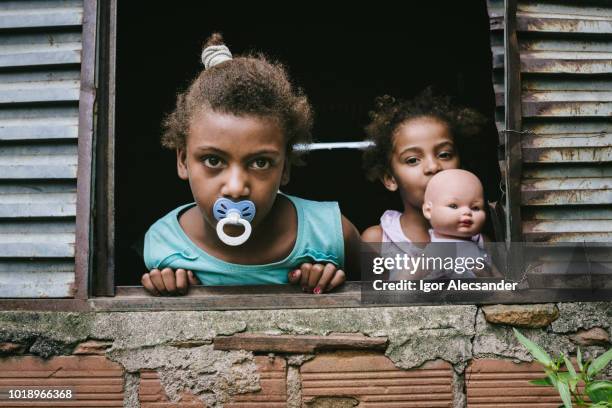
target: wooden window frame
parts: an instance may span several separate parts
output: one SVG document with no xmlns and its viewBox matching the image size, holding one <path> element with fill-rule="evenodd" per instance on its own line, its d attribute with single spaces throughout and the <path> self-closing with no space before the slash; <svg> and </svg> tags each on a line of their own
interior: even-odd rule
<svg viewBox="0 0 612 408">
<path fill-rule="evenodd" d="M 84 0 L 83 35 L 83 47 L 79 112 L 77 196 L 75 266 L 75 297 L 70 299 L 0 299 L 0 309 L 65 311 L 115 311 L 206 310 L 378 307 L 399 305 L 395 304 L 362 304 L 361 299 L 361 282 L 348 282 L 333 293 L 320 295 L 305 294 L 297 287 L 284 285 L 229 287 L 193 287 L 187 296 L 157 297 L 149 296 L 141 286 L 114 286 L 114 141 L 116 34 L 117 0 Z M 520 146 L 521 114 L 520 60 L 516 31 L 516 12 L 517 0 L 505 0 L 504 36 L 505 114 L 505 131 L 506 187 L 506 207 L 507 243 L 521 241 L 520 200 L 521 151 Z M 467 304 L 556 302 L 576 300 L 576 289 L 530 289 L 525 291 L 471 296 L 469 300 L 450 296 L 445 297 L 444 302 Z M 439 294 L 416 294 L 404 306 L 440 304 Z M 602 299 L 596 291 L 584 290 L 582 301 Z"/>
</svg>

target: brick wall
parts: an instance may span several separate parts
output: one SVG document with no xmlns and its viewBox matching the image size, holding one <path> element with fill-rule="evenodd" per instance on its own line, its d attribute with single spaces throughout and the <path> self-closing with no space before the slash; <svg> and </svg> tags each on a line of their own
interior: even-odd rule
<svg viewBox="0 0 612 408">
<path fill-rule="evenodd" d="M 539 408 L 556 407 L 561 403 L 554 389 L 530 385 L 529 380 L 543 376 L 541 369 L 512 335 L 512 323 L 553 354 L 574 355 L 579 344 L 586 356 L 596 356 L 609 348 L 612 311 L 609 303 L 584 304 L 478 308 L 474 306 L 222 312 L 96 313 L 83 314 L 66 313 L 0 312 L 0 407 L 116 407 L 165 408 L 228 407 L 232 408 L 279 407 L 349 408 L 416 407 Z M 71 389 L 74 398 L 64 400 L 7 400 L 7 391 L 29 389 Z M 608 368 L 605 376 L 611 377 L 612 368 Z"/>
</svg>

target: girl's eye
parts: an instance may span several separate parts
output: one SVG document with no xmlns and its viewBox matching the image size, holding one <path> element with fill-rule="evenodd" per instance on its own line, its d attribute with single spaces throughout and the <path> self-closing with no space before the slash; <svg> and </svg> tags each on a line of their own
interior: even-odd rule
<svg viewBox="0 0 612 408">
<path fill-rule="evenodd" d="M 480 211 L 480 207 L 478 206 L 473 206 L 472 209 L 472 211 Z"/>
<path fill-rule="evenodd" d="M 261 158 L 262 159 L 257 159 L 252 162 L 251 166 L 255 169 L 261 170 L 268 169 L 271 165 L 271 163 L 269 159 L 265 159 Z"/>
<path fill-rule="evenodd" d="M 417 157 L 410 157 L 406 159 L 405 162 L 406 163 L 410 165 L 414 165 L 418 164 L 419 160 Z"/>
<path fill-rule="evenodd" d="M 208 156 L 203 158 L 202 163 L 203 161 L 204 165 L 210 168 L 220 168 L 224 165 L 222 159 L 216 156 Z"/>
<path fill-rule="evenodd" d="M 453 153 L 451 152 L 443 152 L 439 153 L 438 157 L 442 159 L 451 159 L 453 157 Z"/>
<path fill-rule="evenodd" d="M 457 209 L 459 207 L 455 204 L 449 204 L 448 207 L 453 209 Z"/>
</svg>

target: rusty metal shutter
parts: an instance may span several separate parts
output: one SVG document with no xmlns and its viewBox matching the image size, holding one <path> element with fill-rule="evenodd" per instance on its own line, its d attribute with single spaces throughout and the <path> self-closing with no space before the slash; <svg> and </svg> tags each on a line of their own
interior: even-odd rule
<svg viewBox="0 0 612 408">
<path fill-rule="evenodd" d="M 516 2 L 516 29 L 520 62 L 520 119 L 522 126 L 520 138 L 521 167 L 520 182 L 520 230 L 525 241 L 546 242 L 612 242 L 612 98 L 612 7 L 609 3 L 592 1 L 520 1 Z M 489 8 L 495 69 L 494 79 L 497 97 L 499 130 L 510 129 L 504 121 L 504 50 L 503 35 L 504 1 L 489 0 Z"/>
<path fill-rule="evenodd" d="M 529 133 L 522 136 L 523 176 L 521 185 L 523 212 L 522 229 L 526 240 L 552 242 L 612 242 L 612 78 L 612 4 L 603 2 L 567 1 L 540 2 L 520 1 L 517 8 L 517 26 L 521 64 L 523 130 Z"/>
<path fill-rule="evenodd" d="M 0 1 L 0 297 L 72 297 L 75 276 L 75 240 L 77 145 L 83 10 L 83 0 L 26 0 L 22 1 Z"/>
</svg>

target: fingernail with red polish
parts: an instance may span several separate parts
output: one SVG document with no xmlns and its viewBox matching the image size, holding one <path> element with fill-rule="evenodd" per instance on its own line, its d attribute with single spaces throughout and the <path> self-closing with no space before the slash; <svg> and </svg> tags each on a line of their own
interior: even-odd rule
<svg viewBox="0 0 612 408">
<path fill-rule="evenodd" d="M 315 289 L 313 291 L 314 294 L 320 294 L 322 291 L 320 287 L 315 287 Z"/>
</svg>

